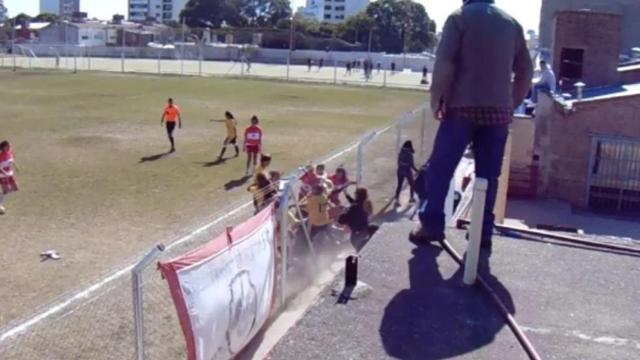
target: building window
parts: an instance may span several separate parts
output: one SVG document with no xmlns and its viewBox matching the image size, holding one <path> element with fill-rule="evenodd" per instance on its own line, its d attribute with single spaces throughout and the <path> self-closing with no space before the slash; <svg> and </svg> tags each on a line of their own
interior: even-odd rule
<svg viewBox="0 0 640 360">
<path fill-rule="evenodd" d="M 345 6 L 336 6 L 335 9 L 337 11 L 343 11 L 345 10 Z"/>
<path fill-rule="evenodd" d="M 85 35 L 84 35 L 80 38 L 83 40 L 89 40 L 89 36 Z"/>
<path fill-rule="evenodd" d="M 324 8 L 326 10 L 331 10 L 332 8 L 332 6 L 330 5 L 325 5 Z"/>
<path fill-rule="evenodd" d="M 567 90 L 573 88 L 573 84 L 581 79 L 583 74 L 584 49 L 579 49 L 563 48 L 561 52 L 560 63 L 559 77 L 562 81 L 563 85 L 563 90 Z"/>
<path fill-rule="evenodd" d="M 344 20 L 344 15 L 336 15 L 335 18 L 337 20 Z"/>
<path fill-rule="evenodd" d="M 325 14 L 324 17 L 324 19 L 329 20 L 327 19 L 331 19 L 331 15 L 329 14 Z"/>
</svg>

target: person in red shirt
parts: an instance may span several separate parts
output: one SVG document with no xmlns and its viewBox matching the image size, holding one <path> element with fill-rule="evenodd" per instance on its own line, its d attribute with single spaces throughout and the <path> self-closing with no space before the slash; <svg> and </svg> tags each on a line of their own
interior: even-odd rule
<svg viewBox="0 0 640 360">
<path fill-rule="evenodd" d="M 175 128 L 177 121 L 179 128 L 182 128 L 182 122 L 181 113 L 179 107 L 173 103 L 173 98 L 168 98 L 168 104 L 165 108 L 161 118 L 161 127 L 166 123 L 167 134 L 171 144 L 170 153 L 175 152 L 175 143 L 173 135 Z"/>
<path fill-rule="evenodd" d="M 13 156 L 10 145 L 8 141 L 2 141 L 0 144 L 0 215 L 5 215 L 6 209 L 2 205 L 5 195 L 9 194 L 9 193 L 18 191 L 18 187 L 14 177 L 14 168 L 17 168 Z"/>
<path fill-rule="evenodd" d="M 244 136 L 244 144 L 243 146 L 244 150 L 247 154 L 246 170 L 245 175 L 248 176 L 250 169 L 254 168 L 257 164 L 257 159 L 262 150 L 263 131 L 259 126 L 259 119 L 254 115 L 251 119 L 251 125 L 245 129 Z"/>
</svg>

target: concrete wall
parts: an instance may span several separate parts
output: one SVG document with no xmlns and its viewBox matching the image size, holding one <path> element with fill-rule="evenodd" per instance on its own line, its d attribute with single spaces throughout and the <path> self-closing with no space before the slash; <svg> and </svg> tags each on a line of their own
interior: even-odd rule
<svg viewBox="0 0 640 360">
<path fill-rule="evenodd" d="M 580 80 L 586 83 L 588 87 L 604 86 L 617 83 L 619 79 L 618 68 L 618 57 L 620 53 L 621 46 L 622 18 L 618 15 L 597 13 L 582 11 L 566 11 L 557 13 L 555 26 L 553 55 L 553 68 L 559 80 L 562 80 L 561 67 L 561 53 L 563 48 L 584 49 L 583 76 Z M 572 84 L 568 84 L 568 88 L 572 88 Z"/>
<path fill-rule="evenodd" d="M 511 126 L 511 134 L 513 141 L 511 151 L 511 163 L 517 165 L 528 166 L 532 164 L 532 160 L 534 153 L 535 127 L 535 122 L 534 118 L 522 116 L 516 116 Z"/>
<path fill-rule="evenodd" d="M 640 139 L 640 95 L 614 99 L 579 102 L 574 104 L 574 111 L 566 110 L 545 95 L 541 97 L 536 118 L 536 151 L 540 156 L 540 170 L 539 187 L 542 195 L 566 201 L 577 207 L 586 207 L 589 158 L 590 154 L 592 135 L 596 134 L 601 135 L 621 136 Z"/>
<path fill-rule="evenodd" d="M 619 72 L 620 76 L 620 80 L 623 84 L 627 84 L 640 83 L 640 65 L 638 65 L 631 68 L 626 69 Z"/>
<path fill-rule="evenodd" d="M 622 51 L 626 53 L 633 47 L 640 46 L 640 1 L 636 0 L 543 0 L 541 12 L 540 35 L 540 45 L 544 48 L 551 48 L 553 35 L 552 28 L 554 16 L 557 11 L 564 10 L 576 10 L 588 8 L 597 11 L 614 13 L 624 15 L 623 28 Z"/>
</svg>

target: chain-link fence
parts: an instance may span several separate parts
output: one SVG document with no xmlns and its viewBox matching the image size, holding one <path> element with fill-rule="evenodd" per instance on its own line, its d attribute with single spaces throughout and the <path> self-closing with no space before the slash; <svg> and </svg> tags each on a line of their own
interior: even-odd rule
<svg viewBox="0 0 640 360">
<path fill-rule="evenodd" d="M 13 323 L 0 330 L 0 360 L 29 359 L 67 360 L 72 359 L 111 359 L 118 360 L 139 358 L 164 360 L 185 358 L 186 350 L 183 336 L 167 283 L 162 279 L 155 266 L 149 266 L 141 272 L 143 335 L 140 342 L 144 347 L 143 357 L 136 357 L 136 348 L 131 273 L 134 262 L 130 265 L 105 276 L 97 283 L 64 297 L 38 310 L 33 316 Z M 332 172 L 340 166 L 345 168 L 352 179 L 358 179 L 359 185 L 368 188 L 375 206 L 379 209 L 393 196 L 397 153 L 401 142 L 413 139 L 419 161 L 423 161 L 432 141 L 434 123 L 423 105 L 395 120 L 385 127 L 369 133 L 362 138 L 316 161 L 325 165 L 328 172 Z M 215 238 L 229 226 L 240 224 L 250 218 L 254 210 L 251 202 L 247 200 L 227 207 L 214 213 L 198 228 L 180 238 L 168 243 L 165 251 L 160 254 L 159 260 L 165 261 L 198 247 Z M 286 266 L 286 273 L 278 269 L 278 283 L 286 276 L 284 299 L 290 297 L 310 283 L 311 279 L 300 272 L 298 268 Z M 288 180 L 297 179 L 297 175 L 289 175 Z"/>
<path fill-rule="evenodd" d="M 348 53 L 335 51 L 317 52 L 302 50 L 265 49 L 250 45 L 231 45 L 199 42 L 179 42 L 168 44 L 157 44 L 151 43 L 147 46 L 82 46 L 71 44 L 16 43 L 0 50 L 0 67 L 16 70 L 57 70 L 71 72 L 92 71 L 227 77 L 247 77 L 336 84 L 419 89 L 427 89 L 431 75 L 423 76 L 422 67 L 402 59 L 370 60 L 375 54 L 359 53 Z M 432 61 L 420 59 L 428 69 Z M 364 65 L 370 61 L 371 70 Z"/>
</svg>

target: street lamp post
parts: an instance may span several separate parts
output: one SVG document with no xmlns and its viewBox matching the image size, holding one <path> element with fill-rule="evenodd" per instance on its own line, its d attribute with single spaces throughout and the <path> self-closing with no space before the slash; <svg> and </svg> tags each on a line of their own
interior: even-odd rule
<svg viewBox="0 0 640 360">
<path fill-rule="evenodd" d="M 293 49 L 294 33 L 294 16 L 290 17 L 290 32 L 289 51 L 287 61 L 287 74 L 286 76 L 287 82 L 290 78 L 290 70 L 292 53 Z"/>
</svg>

